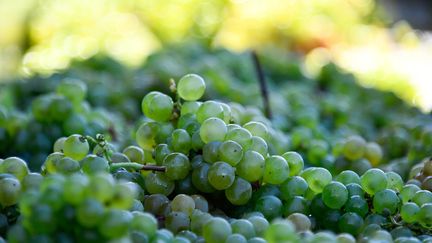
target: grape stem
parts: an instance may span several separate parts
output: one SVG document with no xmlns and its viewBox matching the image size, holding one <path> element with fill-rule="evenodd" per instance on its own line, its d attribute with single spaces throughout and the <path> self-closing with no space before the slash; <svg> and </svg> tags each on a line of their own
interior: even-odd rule
<svg viewBox="0 0 432 243">
<path fill-rule="evenodd" d="M 263 99 L 264 110 L 266 117 L 270 119 L 272 118 L 272 114 L 270 106 L 268 89 L 263 70 L 257 54 L 255 51 L 252 51 L 251 54 L 254 65 L 260 86 L 261 95 Z"/>
<path fill-rule="evenodd" d="M 111 171 L 115 171 L 121 168 L 136 170 L 144 170 L 149 171 L 147 170 L 153 171 L 166 172 L 166 168 L 165 166 L 149 165 L 144 165 L 139 163 L 133 162 L 117 162 L 119 163 L 114 163 L 110 164 L 110 169 Z"/>
</svg>

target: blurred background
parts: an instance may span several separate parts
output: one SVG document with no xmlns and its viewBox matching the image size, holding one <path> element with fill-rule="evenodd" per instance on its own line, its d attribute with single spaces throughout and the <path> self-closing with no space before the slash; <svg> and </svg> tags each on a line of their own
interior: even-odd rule
<svg viewBox="0 0 432 243">
<path fill-rule="evenodd" d="M 204 0 L 169 0 L 165 1 L 149 0 L 142 1 L 134 0 L 16 0 L 12 1 L 0 0 L 0 83 L 21 77 L 29 77 L 35 74 L 49 75 L 66 69 L 74 61 L 86 60 L 98 54 L 105 54 L 132 69 L 139 68 L 149 55 L 173 43 L 198 42 L 210 47 L 222 46 L 236 52 L 273 47 L 281 48 L 301 54 L 303 60 L 302 67 L 305 74 L 315 76 L 322 66 L 331 61 L 354 74 L 362 85 L 392 91 L 409 103 L 429 112 L 432 108 L 432 33 L 432 2 L 425 0 L 398 1 L 394 0 Z"/>
</svg>

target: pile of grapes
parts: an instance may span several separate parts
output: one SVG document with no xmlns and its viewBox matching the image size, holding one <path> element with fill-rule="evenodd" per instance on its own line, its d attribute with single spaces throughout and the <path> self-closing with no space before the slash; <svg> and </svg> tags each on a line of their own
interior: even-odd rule
<svg viewBox="0 0 432 243">
<path fill-rule="evenodd" d="M 263 114 L 262 98 L 256 80 L 254 68 L 247 54 L 233 54 L 223 50 L 211 51 L 194 46 L 187 48 L 173 47 L 151 57 L 141 71 L 133 72 L 104 59 L 85 64 L 78 64 L 66 73 L 3 85 L 0 93 L 0 242 L 251 242 L 432 242 L 432 161 L 429 157 L 432 151 L 431 118 L 399 100 L 392 94 L 358 86 L 350 75 L 340 71 L 332 64 L 324 66 L 318 79 L 305 78 L 301 73 L 299 62 L 292 58 L 271 52 L 260 56 L 269 83 L 271 118 Z M 181 76 L 180 72 L 200 73 Z M 185 62 L 174 62 L 182 57 Z M 181 77 L 176 81 L 171 77 Z"/>
</svg>

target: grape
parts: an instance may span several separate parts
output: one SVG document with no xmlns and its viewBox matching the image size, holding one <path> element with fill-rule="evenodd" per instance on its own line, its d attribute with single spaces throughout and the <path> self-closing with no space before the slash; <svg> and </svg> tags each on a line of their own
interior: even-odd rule
<svg viewBox="0 0 432 243">
<path fill-rule="evenodd" d="M 152 150 L 156 145 L 156 136 L 158 135 L 160 128 L 159 124 L 155 122 L 146 122 L 141 125 L 138 129 L 136 133 L 136 140 L 139 146 L 144 149 L 148 150 Z M 133 162 L 137 162 L 139 161 L 135 161 Z"/>
<path fill-rule="evenodd" d="M 88 228 L 96 226 L 101 222 L 104 216 L 104 206 L 98 201 L 94 199 L 87 199 L 81 203 L 77 208 L 76 213 L 76 217 L 78 222 L 85 227 L 89 227 Z"/>
<path fill-rule="evenodd" d="M 203 196 L 197 195 L 191 195 L 191 196 L 195 203 L 195 208 L 203 212 L 208 212 L 209 208 L 208 202 L 207 201 Z"/>
<path fill-rule="evenodd" d="M 252 196 L 252 187 L 250 183 L 240 177 L 236 177 L 233 183 L 230 187 L 225 190 L 225 195 L 228 200 L 229 201 L 234 205 L 243 205 L 247 203 L 250 199 Z"/>
<path fill-rule="evenodd" d="M 308 184 L 310 189 L 315 192 L 318 193 L 322 192 L 322 191 L 326 185 L 330 183 L 332 179 L 332 177 L 329 171 L 324 168 L 318 167 L 310 167 L 302 172 L 300 175 L 301 176 L 306 180 Z"/>
<path fill-rule="evenodd" d="M 208 143 L 214 141 L 223 141 L 227 132 L 227 129 L 225 123 L 221 119 L 217 118 L 209 118 L 202 122 L 202 123 L 199 134 L 200 134 L 200 137 L 204 143 Z"/>
<path fill-rule="evenodd" d="M 186 215 L 191 215 L 193 211 L 195 208 L 195 202 L 193 198 L 187 195 L 183 194 L 177 194 L 179 195 L 175 196 L 171 203 L 171 207 L 172 211 L 177 212 L 182 212 L 188 214 Z"/>
<path fill-rule="evenodd" d="M 236 219 L 238 220 L 233 220 L 231 223 L 231 225 L 232 231 L 235 235 L 236 233 L 242 235 L 247 239 L 251 238 L 256 236 L 256 231 L 255 233 L 254 225 L 249 221 L 245 219 Z"/>
<path fill-rule="evenodd" d="M 267 229 L 269 225 L 269 222 L 262 216 L 254 215 L 256 216 L 251 216 L 246 219 L 251 222 L 253 225 L 257 236 L 262 236 Z"/>
<path fill-rule="evenodd" d="M 417 191 L 418 191 L 421 189 L 417 186 L 412 184 L 408 184 L 404 186 L 400 192 L 399 196 L 401 199 L 403 203 L 407 203 L 407 202 L 411 201 Z"/>
<path fill-rule="evenodd" d="M 259 153 L 263 156 L 267 156 L 268 152 L 268 146 L 264 139 L 260 138 L 262 137 L 252 136 L 250 145 L 247 149 L 255 151 Z"/>
<path fill-rule="evenodd" d="M 85 98 L 87 91 L 87 87 L 85 83 L 80 80 L 74 79 L 65 79 L 57 86 L 56 91 L 58 94 L 63 95 L 68 98 L 71 102 L 76 103 L 82 102 Z"/>
<path fill-rule="evenodd" d="M 196 113 L 196 117 L 198 122 L 202 124 L 206 120 L 210 118 L 219 119 L 223 119 L 220 121 L 223 121 L 224 117 L 224 110 L 220 103 L 219 102 L 211 101 L 206 101 L 199 107 Z"/>
<path fill-rule="evenodd" d="M 226 243 L 248 243 L 248 241 L 244 236 L 240 234 L 235 233 L 227 237 L 227 238 L 225 242 Z"/>
<path fill-rule="evenodd" d="M 225 241 L 228 237 L 228 236 L 232 234 L 232 230 L 230 225 L 227 221 L 223 219 L 218 217 L 215 217 L 209 220 L 203 225 L 202 234 L 206 242 L 211 243 L 216 243 L 225 242 Z"/>
<path fill-rule="evenodd" d="M 352 183 L 360 184 L 360 178 L 356 172 L 349 170 L 344 170 L 346 171 L 342 171 L 339 175 L 338 174 L 335 178 L 336 181 L 340 182 L 345 185 Z"/>
<path fill-rule="evenodd" d="M 130 212 L 122 210 L 112 209 L 105 213 L 105 214 L 102 219 L 100 224 L 98 225 L 98 229 L 101 234 L 108 238 L 112 239 L 117 238 L 125 234 L 128 230 L 129 225 L 133 218 L 132 214 Z"/>
<path fill-rule="evenodd" d="M 205 193 L 210 193 L 214 191 L 215 189 L 210 183 L 208 177 L 210 166 L 210 165 L 206 163 L 203 163 L 192 171 L 192 182 L 195 187 L 199 190 Z"/>
<path fill-rule="evenodd" d="M 204 145 L 202 153 L 203 155 L 204 160 L 209 163 L 213 163 L 219 161 L 219 149 L 222 143 L 218 141 L 212 141 L 214 142 L 210 142 L 205 145 Z"/>
<path fill-rule="evenodd" d="M 380 146 L 377 144 L 373 142 L 369 142 L 371 143 L 367 143 L 365 149 L 365 155 L 364 153 L 365 158 L 369 160 L 370 161 L 372 165 L 377 166 L 380 162 L 383 156 L 383 153 Z"/>
<path fill-rule="evenodd" d="M 46 159 L 43 166 L 44 166 L 47 172 L 51 174 L 57 172 L 57 165 L 59 161 L 63 158 L 64 158 L 64 154 L 63 154 L 59 152 L 55 152 L 51 154 L 46 158 Z"/>
<path fill-rule="evenodd" d="M 158 229 L 154 238 L 156 241 L 167 242 L 171 242 L 173 240 L 174 236 L 172 232 L 166 229 Z"/>
<path fill-rule="evenodd" d="M 355 160 L 362 158 L 365 152 L 366 147 L 366 143 L 364 139 L 362 137 L 356 136 L 350 136 L 345 142 L 343 148 L 343 153 L 345 157 L 349 159 L 354 161 Z"/>
<path fill-rule="evenodd" d="M 181 212 L 173 212 L 169 213 L 165 220 L 165 227 L 169 230 L 174 233 L 176 233 L 180 231 L 189 229 L 190 227 L 190 219 L 188 215 L 188 214 Z"/>
<path fill-rule="evenodd" d="M 223 111 L 223 117 L 224 115 L 223 119 L 226 124 L 230 123 L 232 116 L 232 111 L 230 107 L 229 105 L 228 107 L 228 105 L 224 103 L 220 103 L 221 107 L 222 105 Z"/>
<path fill-rule="evenodd" d="M 296 152 L 291 151 L 283 154 L 282 156 L 288 163 L 290 170 L 290 176 L 294 176 L 299 174 L 302 170 L 304 166 L 304 162 L 302 157 L 301 156 L 301 155 Z"/>
<path fill-rule="evenodd" d="M 418 205 L 414 203 L 410 202 L 409 202 L 402 205 L 400 214 L 402 219 L 407 223 L 413 223 L 417 221 L 417 216 L 420 209 Z"/>
<path fill-rule="evenodd" d="M 172 140 L 171 141 L 174 151 L 183 153 L 184 154 L 188 154 L 190 149 L 191 149 L 191 138 L 187 131 L 182 129 L 178 129 L 174 130 L 171 136 Z"/>
<path fill-rule="evenodd" d="M 172 193 L 176 184 L 167 178 L 168 177 L 161 173 L 149 173 L 145 178 L 145 187 L 149 193 L 154 194 L 158 194 L 168 195 Z"/>
<path fill-rule="evenodd" d="M 264 157 L 262 155 L 255 151 L 250 151 L 250 150 L 245 152 L 243 157 L 241 161 L 237 164 L 236 169 L 236 173 L 241 177 L 250 182 L 258 181 L 263 176 L 265 163 Z"/>
<path fill-rule="evenodd" d="M 172 113 L 174 106 L 172 99 L 168 96 L 162 93 L 156 91 L 152 91 L 145 96 L 142 101 L 142 110 L 145 116 L 156 121 L 162 122 L 167 121 L 171 118 Z"/>
<path fill-rule="evenodd" d="M 420 208 L 417 215 L 418 222 L 424 227 L 429 229 L 432 228 L 432 203 L 424 203 Z"/>
<path fill-rule="evenodd" d="M 17 179 L 13 178 L 2 178 L 4 179 L 0 179 L 0 204 L 4 207 L 13 205 L 17 203 L 19 198 L 21 189 L 21 185 L 19 181 Z"/>
<path fill-rule="evenodd" d="M 116 184 L 113 189 L 113 197 L 111 201 L 110 202 L 110 207 L 112 208 L 125 209 L 129 209 L 133 204 L 133 200 L 134 198 L 138 198 L 138 190 L 139 186 L 132 182 L 121 182 L 123 183 Z"/>
<path fill-rule="evenodd" d="M 419 207 L 426 203 L 432 203 L 432 194 L 430 191 L 424 190 L 418 190 L 414 195 L 412 199 L 412 201 L 418 205 Z"/>
<path fill-rule="evenodd" d="M 356 241 L 356 240 L 351 234 L 345 233 L 344 233 L 337 235 L 337 239 L 336 237 L 337 243 L 355 243 Z"/>
<path fill-rule="evenodd" d="M 261 212 L 268 219 L 272 219 L 277 217 L 281 214 L 282 208 L 282 203 L 277 197 L 268 195 L 270 196 L 264 196 L 258 199 L 255 205 L 255 210 Z"/>
<path fill-rule="evenodd" d="M 25 176 L 21 183 L 22 183 L 22 187 L 23 191 L 36 190 L 38 189 L 40 185 L 43 180 L 43 176 L 41 174 L 37 173 L 29 173 L 29 174 Z"/>
<path fill-rule="evenodd" d="M 63 149 L 65 157 L 66 156 L 78 161 L 79 160 L 83 159 L 89 152 L 89 145 L 86 139 L 85 139 L 80 135 L 75 134 L 70 136 L 64 141 Z"/>
<path fill-rule="evenodd" d="M 26 162 L 21 159 L 17 157 L 10 157 L 3 160 L 0 164 L 0 173 L 6 173 L 14 175 L 18 180 L 22 180 L 29 172 Z"/>
<path fill-rule="evenodd" d="M 193 101 L 187 101 L 183 103 L 181 107 L 181 115 L 183 116 L 187 114 L 195 114 L 198 110 L 202 103 L 201 102 Z"/>
<path fill-rule="evenodd" d="M 177 86 L 177 91 L 180 97 L 185 100 L 190 101 L 194 101 L 200 99 L 204 93 L 206 88 L 205 82 L 204 82 L 203 78 L 198 75 L 194 74 L 187 74 L 180 79 Z"/>
<path fill-rule="evenodd" d="M 198 238 L 198 236 L 194 233 L 188 230 L 182 230 L 184 231 L 180 231 L 177 235 L 177 237 L 183 237 L 191 242 L 195 242 Z"/>
<path fill-rule="evenodd" d="M 80 203 L 85 199 L 86 195 L 86 187 L 88 186 L 90 182 L 89 178 L 81 174 L 74 174 L 69 177 L 66 180 L 64 184 L 63 191 L 63 197 L 66 202 L 76 205 Z"/>
<path fill-rule="evenodd" d="M 397 192 L 401 191 L 404 185 L 404 183 L 400 175 L 394 172 L 386 172 L 387 182 L 387 188 L 390 189 L 391 189 Z"/>
<path fill-rule="evenodd" d="M 266 126 L 262 123 L 260 122 L 252 121 L 243 125 L 243 127 L 249 131 L 253 136 L 256 136 L 266 139 L 268 135 L 268 130 Z"/>
<path fill-rule="evenodd" d="M 55 142 L 53 146 L 53 151 L 56 152 L 63 152 L 64 143 L 67 138 L 68 137 L 62 137 L 58 138 Z"/>
<path fill-rule="evenodd" d="M 389 189 L 385 189 L 385 190 L 380 191 L 375 194 L 373 200 L 373 204 L 375 211 L 381 214 L 386 210 L 387 210 L 392 214 L 396 212 L 398 208 L 400 201 L 399 197 L 397 195 L 394 191 Z"/>
<path fill-rule="evenodd" d="M 284 216 L 288 216 L 294 213 L 300 213 L 307 214 L 309 211 L 309 204 L 311 203 L 304 198 L 300 196 L 295 196 L 285 201 L 283 208 L 283 214 Z"/>
<path fill-rule="evenodd" d="M 163 206 L 169 203 L 169 200 L 165 195 L 161 194 L 153 194 L 146 197 L 146 199 L 144 201 L 144 207 L 147 212 L 149 212 L 154 215 L 160 215 L 162 210 Z"/>
<path fill-rule="evenodd" d="M 340 231 L 352 234 L 353 235 L 357 235 L 360 231 L 362 227 L 364 222 L 362 218 L 358 215 L 356 213 L 348 212 L 341 216 L 339 223 L 338 223 Z"/>
<path fill-rule="evenodd" d="M 297 232 L 306 231 L 310 229 L 311 227 L 311 222 L 309 218 L 305 215 L 300 213 L 294 213 L 287 217 L 288 221 L 289 220 L 293 223 Z"/>
<path fill-rule="evenodd" d="M 163 165 L 167 167 L 166 168 L 165 176 L 169 179 L 172 180 L 178 180 L 183 179 L 188 175 L 190 168 L 190 163 L 188 157 L 183 154 L 179 153 L 171 153 L 164 158 Z"/>
<path fill-rule="evenodd" d="M 208 180 L 211 185 L 216 189 L 218 190 L 222 190 L 226 189 L 232 185 L 234 181 L 235 177 L 235 175 L 234 168 L 228 164 L 224 162 L 217 162 L 213 164 L 212 164 L 208 172 Z"/>
<path fill-rule="evenodd" d="M 191 161 L 191 168 L 194 169 L 196 168 L 203 163 L 204 163 L 204 160 L 202 155 L 197 155 L 193 157 Z"/>
<path fill-rule="evenodd" d="M 294 176 L 289 178 L 280 185 L 281 197 L 284 200 L 288 200 L 293 197 L 296 196 L 303 196 L 307 189 L 308 189 L 308 185 L 306 181 L 301 177 L 297 176 Z"/>
<path fill-rule="evenodd" d="M 243 128 L 239 127 L 240 128 L 235 128 L 231 130 L 226 133 L 225 140 L 232 140 L 236 142 L 242 146 L 244 148 L 249 148 L 252 142 L 252 134 L 247 130 Z"/>
<path fill-rule="evenodd" d="M 193 114 L 188 114 L 180 116 L 180 117 L 177 124 L 177 128 L 185 130 L 188 134 L 192 134 L 199 130 L 200 125 L 196 119 L 196 116 Z"/>
<path fill-rule="evenodd" d="M 203 225 L 209 220 L 213 217 L 209 214 L 196 209 L 197 210 L 194 210 L 192 215 L 191 218 L 191 230 L 196 233 L 198 234 L 202 234 Z"/>
<path fill-rule="evenodd" d="M 139 163 L 143 163 L 144 157 L 144 151 L 140 147 L 134 146 L 128 146 L 123 150 L 123 154 L 126 155 L 129 160 L 133 162 Z M 127 161 L 122 161 L 125 162 Z"/>
<path fill-rule="evenodd" d="M 281 242 L 298 242 L 299 238 L 298 237 L 295 233 L 295 227 L 290 221 L 286 220 L 278 220 L 274 222 L 268 227 L 268 228 L 265 233 L 265 240 L 272 243 Z"/>
<path fill-rule="evenodd" d="M 235 166 L 239 163 L 243 156 L 243 150 L 241 146 L 236 142 L 231 140 L 228 140 L 220 144 L 218 151 L 218 157 L 223 161 L 231 165 L 231 166 Z"/>
<path fill-rule="evenodd" d="M 348 199 L 348 192 L 346 188 L 342 183 L 333 181 L 325 186 L 322 192 L 323 201 L 327 207 L 334 209 L 339 209 L 345 204 Z"/>
<path fill-rule="evenodd" d="M 345 205 L 345 211 L 348 212 L 352 212 L 357 214 L 362 217 L 365 217 L 369 210 L 369 207 L 366 200 L 359 196 L 358 195 L 354 195 L 349 198 Z"/>
<path fill-rule="evenodd" d="M 246 242 L 251 243 L 264 243 L 268 242 L 264 239 L 260 237 L 254 237 L 250 239 Z"/>
<path fill-rule="evenodd" d="M 107 160 L 101 157 L 99 157 L 95 155 L 88 155 L 81 161 L 80 162 L 83 172 L 87 173 L 88 174 L 93 174 L 101 172 L 109 172 L 109 165 Z"/>
<path fill-rule="evenodd" d="M 387 188 L 387 176 L 382 170 L 374 168 L 370 169 L 364 173 L 361 177 L 361 185 L 362 187 L 368 194 L 373 195 L 377 192 L 383 190 Z"/>
<path fill-rule="evenodd" d="M 357 195 L 363 198 L 364 196 L 364 192 L 362 188 L 359 184 L 355 183 L 351 183 L 347 185 L 346 184 L 347 191 L 348 189 L 349 197 L 356 195 Z"/>
<path fill-rule="evenodd" d="M 269 156 L 265 161 L 265 165 L 263 179 L 264 182 L 274 184 L 280 184 L 288 178 L 289 174 L 289 167 L 287 162 L 283 157 L 279 156 Z"/>
</svg>

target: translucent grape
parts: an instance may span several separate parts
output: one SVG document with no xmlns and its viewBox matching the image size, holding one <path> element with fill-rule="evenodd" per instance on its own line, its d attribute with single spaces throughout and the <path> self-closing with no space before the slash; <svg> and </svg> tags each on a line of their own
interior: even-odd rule
<svg viewBox="0 0 432 243">
<path fill-rule="evenodd" d="M 235 175 L 234 168 L 230 165 L 224 162 L 217 162 L 213 164 L 212 164 L 208 172 L 208 180 L 211 185 L 216 189 L 218 190 L 222 190 L 226 189 L 232 185 L 234 181 L 235 177 Z"/>
<path fill-rule="evenodd" d="M 87 173 L 88 174 L 93 174 L 101 172 L 109 172 L 109 164 L 107 160 L 101 157 L 99 157 L 95 155 L 88 155 L 80 162 L 83 172 Z"/>
<path fill-rule="evenodd" d="M 351 160 L 356 160 L 362 158 L 365 152 L 366 144 L 365 140 L 362 137 L 358 136 L 350 136 L 345 142 L 343 148 L 343 153 L 345 157 Z"/>
<path fill-rule="evenodd" d="M 256 236 L 256 233 L 253 224 L 249 221 L 245 219 L 236 219 L 238 220 L 233 220 L 231 223 L 232 232 L 235 234 L 236 233 L 243 235 L 246 239 L 248 239 Z"/>
<path fill-rule="evenodd" d="M 345 185 L 352 183 L 360 184 L 360 178 L 356 172 L 349 170 L 344 170 L 335 177 L 335 180 L 340 182 Z"/>
<path fill-rule="evenodd" d="M 195 203 L 195 208 L 203 212 L 208 212 L 209 208 L 208 202 L 207 201 L 203 196 L 199 195 L 191 195 L 191 196 Z"/>
<path fill-rule="evenodd" d="M 191 149 L 191 138 L 189 134 L 186 130 L 182 129 L 177 129 L 175 130 L 174 130 L 171 136 L 172 140 L 171 141 L 172 146 L 174 150 L 174 151 L 183 153 L 184 154 L 188 154 L 190 149 Z"/>
<path fill-rule="evenodd" d="M 98 226 L 99 232 L 106 237 L 112 239 L 120 237 L 126 234 L 128 230 L 130 223 L 131 222 L 133 218 L 132 214 L 128 211 L 122 210 L 112 209 L 105 213 L 105 214 L 101 222 Z"/>
<path fill-rule="evenodd" d="M 279 198 L 270 195 L 268 196 L 264 196 L 260 198 L 256 201 L 255 208 L 255 210 L 261 212 L 266 218 L 270 220 L 280 216 L 280 215 L 282 211 L 282 203 Z"/>
<path fill-rule="evenodd" d="M 181 153 L 171 153 L 164 158 L 163 165 L 167 167 L 166 168 L 165 176 L 171 180 L 178 180 L 183 179 L 188 175 L 190 168 L 190 163 L 188 157 Z"/>
<path fill-rule="evenodd" d="M 357 214 L 362 217 L 365 217 L 366 215 L 369 211 L 369 207 L 367 201 L 363 198 L 357 195 L 354 195 L 349 198 L 345 205 L 345 211 L 348 212 L 352 212 Z"/>
<path fill-rule="evenodd" d="M 259 216 L 255 215 L 257 216 L 252 216 L 247 218 L 247 220 L 251 222 L 253 225 L 257 236 L 263 236 L 264 233 L 267 229 L 269 225 L 269 223 L 263 216 Z"/>
<path fill-rule="evenodd" d="M 376 193 L 373 198 L 373 202 L 374 210 L 379 213 L 382 214 L 386 210 L 390 213 L 392 214 L 396 212 L 398 208 L 400 201 L 399 197 L 397 195 L 394 191 L 389 189 L 385 189 Z"/>
<path fill-rule="evenodd" d="M 223 219 L 218 217 L 215 217 L 209 220 L 203 225 L 202 234 L 206 242 L 211 243 L 216 243 L 225 242 L 225 241 L 228 237 L 228 236 L 232 234 L 232 230 L 230 225 L 227 221 Z"/>
<path fill-rule="evenodd" d="M 154 194 L 160 194 L 167 195 L 171 194 L 174 189 L 175 185 L 172 181 L 167 178 L 164 174 L 160 173 L 151 173 L 146 176 L 145 181 L 145 187 L 149 193 Z"/>
<path fill-rule="evenodd" d="M 21 185 L 19 181 L 17 179 L 13 178 L 2 178 L 4 179 L 0 179 L 0 204 L 4 207 L 10 206 L 16 204 L 18 201 L 20 194 L 21 189 Z"/>
<path fill-rule="evenodd" d="M 22 180 L 29 172 L 29 170 L 25 161 L 17 157 L 11 157 L 4 159 L 0 164 L 0 173 L 5 173 L 14 175 L 18 180 Z"/>
<path fill-rule="evenodd" d="M 233 166 L 235 166 L 239 163 L 243 156 L 243 149 L 237 142 L 230 140 L 228 140 L 220 144 L 218 151 L 218 157 L 223 161 Z"/>
<path fill-rule="evenodd" d="M 387 178 L 387 188 L 390 189 L 391 189 L 397 192 L 401 191 L 404 185 L 403 179 L 402 179 L 400 175 L 396 173 L 391 171 L 392 172 L 387 172 L 385 173 Z"/>
<path fill-rule="evenodd" d="M 196 113 L 196 117 L 198 122 L 202 124 L 204 121 L 210 118 L 217 118 L 221 119 L 222 122 L 224 118 L 224 110 L 220 103 L 219 102 L 211 101 L 206 101 L 199 107 Z"/>
<path fill-rule="evenodd" d="M 236 177 L 233 183 L 230 187 L 225 190 L 225 195 L 228 200 L 229 201 L 234 205 L 243 205 L 247 203 L 250 199 L 252 196 L 252 188 L 251 184 L 247 181 L 239 177 Z"/>
<path fill-rule="evenodd" d="M 432 228 L 432 203 L 424 203 L 420 208 L 417 218 L 419 223 L 424 227 L 429 229 Z"/>
<path fill-rule="evenodd" d="M 287 162 L 283 157 L 279 156 L 269 156 L 265 161 L 265 165 L 263 179 L 264 182 L 274 184 L 280 184 L 284 181 L 289 177 L 290 170 L 289 166 Z"/>
<path fill-rule="evenodd" d="M 243 235 L 236 233 L 233 234 L 227 237 L 227 238 L 225 242 L 226 243 L 248 243 L 248 241 Z"/>
<path fill-rule="evenodd" d="M 78 161 L 84 158 L 89 152 L 89 145 L 86 139 L 85 139 L 80 135 L 75 134 L 70 136 L 64 141 L 63 149 L 64 155 Z"/>
<path fill-rule="evenodd" d="M 187 114 L 195 114 L 198 110 L 202 103 L 203 102 L 193 101 L 187 101 L 183 103 L 181 107 L 181 115 L 183 116 Z"/>
<path fill-rule="evenodd" d="M 203 163 L 192 171 L 192 182 L 195 187 L 200 191 L 206 193 L 210 193 L 214 191 L 215 189 L 210 183 L 208 178 L 209 168 L 210 170 L 210 165 L 206 163 Z"/>
<path fill-rule="evenodd" d="M 403 203 L 407 203 L 407 202 L 411 201 L 417 191 L 422 190 L 417 186 L 412 184 L 408 184 L 404 186 L 400 192 L 399 196 L 401 199 Z"/>
<path fill-rule="evenodd" d="M 361 185 L 364 191 L 373 196 L 376 192 L 381 191 L 387 188 L 387 176 L 382 170 L 374 168 L 370 169 L 364 173 L 361 177 Z"/>
<path fill-rule="evenodd" d="M 85 227 L 93 227 L 98 225 L 101 221 L 104 215 L 104 206 L 98 201 L 94 199 L 87 199 L 81 203 L 78 207 L 76 213 L 76 217 L 79 223 Z"/>
<path fill-rule="evenodd" d="M 412 199 L 412 201 L 418 205 L 419 206 L 421 206 L 426 203 L 432 203 L 432 194 L 430 191 L 424 190 L 418 190 L 414 195 Z"/>
<path fill-rule="evenodd" d="M 61 137 L 59 138 L 55 141 L 55 142 L 53 146 L 53 152 L 63 152 L 64 143 L 67 138 L 68 137 Z"/>
<path fill-rule="evenodd" d="M 190 227 L 190 218 L 189 218 L 188 214 L 181 212 L 172 212 L 167 215 L 167 216 L 165 220 L 165 227 L 169 230 L 174 233 L 176 233 L 180 231 L 189 229 Z"/>
<path fill-rule="evenodd" d="M 190 101 L 194 101 L 200 99 L 204 93 L 206 88 L 206 86 L 203 78 L 198 75 L 194 74 L 187 74 L 180 79 L 177 86 L 177 91 L 180 97 L 185 100 Z"/>
<path fill-rule="evenodd" d="M 297 232 L 301 232 L 303 231 L 310 230 L 311 226 L 311 222 L 309 218 L 305 215 L 300 213 L 294 213 L 287 217 L 288 221 L 289 220 L 293 223 Z"/>
<path fill-rule="evenodd" d="M 66 97 L 71 101 L 75 103 L 78 103 L 84 100 L 85 97 L 87 92 L 87 87 L 85 83 L 80 80 L 74 79 L 65 79 L 57 85 L 56 90 L 57 93 L 62 95 Z"/>
<path fill-rule="evenodd" d="M 280 197 L 284 200 L 288 200 L 293 197 L 296 196 L 303 196 L 308 188 L 308 185 L 306 181 L 301 177 L 297 176 L 294 176 L 289 178 L 280 185 L 280 190 L 281 194 Z"/>
<path fill-rule="evenodd" d="M 203 121 L 203 122 L 200 128 L 200 133 L 199 133 L 201 138 L 204 143 L 208 143 L 214 141 L 223 141 L 227 132 L 227 129 L 225 124 L 224 121 L 218 118 L 208 118 L 207 120 Z"/>
<path fill-rule="evenodd" d="M 165 122 L 163 121 L 168 121 L 171 117 L 174 106 L 172 99 L 168 96 L 162 93 L 156 91 L 152 91 L 145 96 L 142 101 L 142 110 L 145 116 L 156 121 Z"/>
<path fill-rule="evenodd" d="M 159 124 L 155 122 L 148 122 L 141 124 L 137 131 L 135 137 L 136 135 L 136 140 L 139 146 L 144 149 L 148 150 L 152 150 L 156 145 L 157 144 L 156 140 L 156 136 L 158 135 L 160 128 Z"/>
<path fill-rule="evenodd" d="M 333 181 L 325 186 L 322 192 L 323 201 L 327 207 L 334 209 L 339 209 L 345 204 L 348 199 L 348 192 L 346 188 L 342 183 Z"/>
<path fill-rule="evenodd" d="M 195 200 L 191 197 L 187 195 L 183 194 L 179 194 L 175 196 L 171 203 L 171 207 L 172 211 L 177 212 L 182 212 L 188 214 L 186 215 L 191 215 L 193 211 L 195 208 Z"/>
<path fill-rule="evenodd" d="M 131 229 L 134 230 L 144 233 L 150 237 L 154 236 L 156 234 L 158 223 L 156 218 L 151 214 L 143 212 L 139 212 L 135 211 L 132 214 L 133 218 L 130 225 Z"/>
<path fill-rule="evenodd" d="M 246 129 L 254 136 L 256 136 L 266 139 L 268 134 L 268 130 L 266 126 L 262 123 L 260 122 L 253 121 L 249 122 L 242 126 Z"/>
<path fill-rule="evenodd" d="M 263 156 L 257 152 L 255 151 L 250 151 L 250 150 L 245 152 L 243 157 L 241 161 L 237 164 L 236 169 L 236 173 L 241 177 L 250 182 L 258 181 L 262 177 L 264 172 L 265 160 Z"/>
<path fill-rule="evenodd" d="M 365 158 L 369 160 L 373 166 L 377 166 L 380 162 L 383 156 L 383 153 L 381 147 L 377 144 L 373 142 L 370 142 L 366 144 L 365 151 L 365 155 L 364 153 Z"/>
<path fill-rule="evenodd" d="M 338 223 L 340 231 L 352 234 L 353 235 L 357 235 L 360 231 L 362 227 L 364 222 L 362 218 L 358 215 L 356 213 L 348 212 L 341 216 L 339 223 Z"/>
<path fill-rule="evenodd" d="M 304 162 L 302 157 L 301 156 L 301 155 L 296 152 L 291 151 L 283 154 L 282 156 L 288 163 L 290 170 L 290 176 L 294 176 L 299 174 L 302 170 L 304 166 Z"/>
<path fill-rule="evenodd" d="M 268 146 L 264 139 L 260 138 L 262 137 L 252 136 L 250 145 L 247 149 L 255 151 L 259 153 L 263 156 L 267 156 L 268 154 Z"/>
<path fill-rule="evenodd" d="M 417 204 L 410 202 L 409 202 L 402 205 L 400 214 L 402 219 L 407 223 L 413 223 L 417 221 L 417 216 L 420 209 L 420 208 Z"/>
<path fill-rule="evenodd" d="M 247 130 L 243 128 L 239 127 L 240 128 L 235 128 L 231 130 L 226 133 L 225 140 L 232 140 L 238 143 L 244 148 L 249 148 L 251 144 L 252 140 L 252 134 Z"/>
<path fill-rule="evenodd" d="M 296 242 L 300 241 L 298 236 L 295 232 L 295 227 L 290 221 L 286 220 L 278 220 L 274 222 L 268 227 L 268 228 L 265 233 L 265 240 L 270 243 L 285 242 Z"/>
<path fill-rule="evenodd" d="M 308 184 L 310 189 L 317 193 L 318 193 L 322 192 L 323 188 L 332 181 L 332 177 L 329 171 L 324 168 L 318 167 L 310 167 L 302 172 L 300 175 L 302 177 L 306 180 Z"/>
<path fill-rule="evenodd" d="M 144 157 L 144 151 L 140 147 L 134 146 L 128 146 L 123 150 L 123 154 L 125 154 L 128 158 L 130 161 L 138 163 L 143 163 Z M 126 162 L 125 160 L 124 162 Z"/>
</svg>

